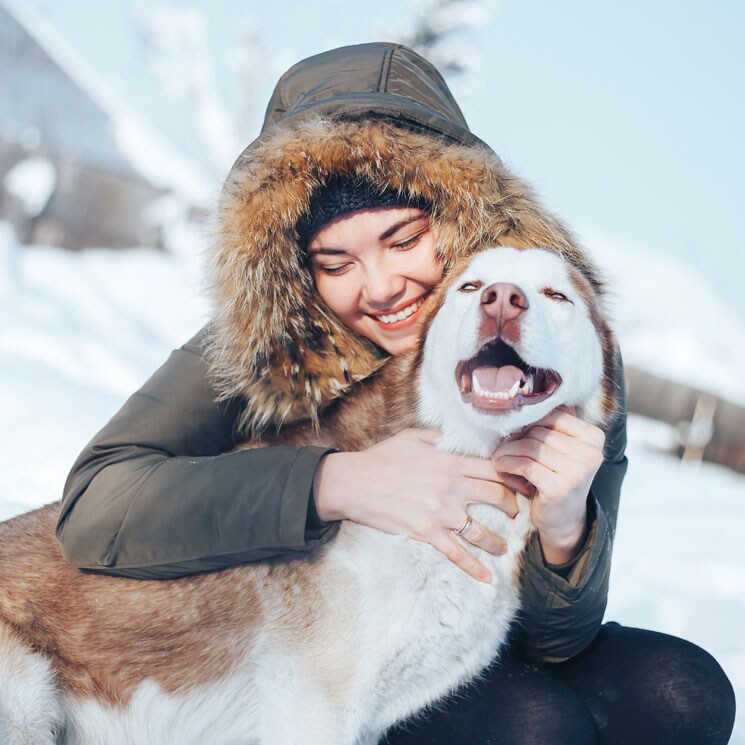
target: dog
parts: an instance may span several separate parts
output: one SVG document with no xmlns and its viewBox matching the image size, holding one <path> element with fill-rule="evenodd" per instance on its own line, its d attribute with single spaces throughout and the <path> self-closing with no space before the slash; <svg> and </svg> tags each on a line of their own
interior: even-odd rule
<svg viewBox="0 0 745 745">
<path fill-rule="evenodd" d="M 519 606 L 519 561 L 531 528 L 529 500 L 518 494 L 519 514 L 513 519 L 488 504 L 468 508 L 473 518 L 508 540 L 508 552 L 500 557 L 469 547 L 494 575 L 490 584 L 475 581 L 430 545 L 344 521 L 333 539 L 305 559 L 249 565 L 165 582 L 132 580 L 80 573 L 62 560 L 54 539 L 57 504 L 17 517 L 0 526 L 0 742 L 9 745 L 251 744 L 256 745 L 372 745 L 392 726 L 477 676 L 498 654 Z M 411 425 L 441 430 L 438 448 L 487 458 L 503 438 L 537 421 L 559 405 L 575 406 L 580 417 L 603 426 L 614 411 L 615 343 L 595 290 L 582 271 L 548 249 L 486 249 L 454 267 L 430 297 L 423 320 L 422 342 L 414 352 L 392 359 L 382 372 L 325 412 L 319 429 L 301 425 L 286 431 L 277 442 L 332 445 L 345 450 L 362 449 Z"/>
</svg>

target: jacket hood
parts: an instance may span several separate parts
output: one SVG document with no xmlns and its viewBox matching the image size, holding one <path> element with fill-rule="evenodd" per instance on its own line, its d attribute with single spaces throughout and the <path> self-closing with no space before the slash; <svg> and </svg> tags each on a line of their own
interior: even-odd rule
<svg viewBox="0 0 745 745">
<path fill-rule="evenodd" d="M 415 129 L 425 129 L 467 144 L 480 144 L 480 140 L 470 132 L 462 113 L 440 73 L 430 63 L 408 47 L 389 43 L 370 43 L 331 50 L 304 60 L 293 66 L 280 78 L 268 105 L 262 132 L 262 136 L 279 123 L 286 125 L 303 118 L 345 115 L 380 116 Z"/>
<path fill-rule="evenodd" d="M 237 159 L 225 183 L 219 205 L 213 267 L 215 310 L 208 334 L 207 357 L 220 399 L 243 397 L 246 403 L 239 425 L 244 434 L 256 434 L 270 426 L 316 418 L 323 407 L 381 367 L 388 356 L 368 340 L 350 331 L 322 304 L 315 291 L 306 257 L 299 247 L 296 226 L 314 193 L 332 177 L 360 178 L 429 202 L 439 253 L 447 268 L 457 259 L 492 245 L 542 246 L 560 253 L 581 269 L 597 293 L 601 290 L 600 280 L 564 226 L 540 207 L 529 187 L 509 173 L 495 153 L 471 133 L 439 73 L 413 50 L 393 44 L 369 44 L 330 51 L 297 64 L 281 78 L 270 102 L 263 132 Z"/>
</svg>

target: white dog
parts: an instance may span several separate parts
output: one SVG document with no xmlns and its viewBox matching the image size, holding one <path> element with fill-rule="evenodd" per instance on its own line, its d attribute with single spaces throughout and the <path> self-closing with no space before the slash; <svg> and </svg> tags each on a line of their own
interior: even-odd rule
<svg viewBox="0 0 745 745">
<path fill-rule="evenodd" d="M 494 574 L 491 584 L 476 582 L 429 545 L 344 521 L 335 539 L 304 560 L 253 565 L 178 580 L 154 582 L 82 574 L 64 563 L 54 542 L 55 504 L 0 525 L 0 742 L 7 745 L 131 745 L 137 743 L 183 745 L 373 745 L 388 728 L 477 675 L 497 654 L 519 605 L 518 577 L 520 556 L 530 529 L 530 503 L 522 497 L 516 519 L 486 505 L 471 507 L 473 518 L 508 540 L 508 554 L 497 556 L 472 548 Z M 611 416 L 614 400 L 614 342 L 591 286 L 581 271 L 547 250 L 498 248 L 485 251 L 454 269 L 430 299 L 421 349 L 391 361 L 381 375 L 363 385 L 322 420 L 320 434 L 298 428 L 284 435 L 283 442 L 330 443 L 342 449 L 359 449 L 413 424 L 441 430 L 440 448 L 488 457 L 502 439 L 564 404 L 577 406 L 581 417 L 602 424 Z"/>
</svg>

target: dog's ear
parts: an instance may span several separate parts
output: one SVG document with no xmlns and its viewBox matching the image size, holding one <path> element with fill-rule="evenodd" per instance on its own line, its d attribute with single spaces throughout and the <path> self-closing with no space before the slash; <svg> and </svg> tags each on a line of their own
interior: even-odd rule
<svg viewBox="0 0 745 745">
<path fill-rule="evenodd" d="M 617 340 L 608 320 L 604 307 L 604 299 L 580 270 L 570 264 L 570 277 L 574 287 L 585 303 L 591 320 L 601 344 L 603 371 L 600 390 L 594 398 L 581 407 L 578 414 L 583 420 L 593 423 L 607 432 L 622 404 L 623 393 L 622 368 Z"/>
</svg>

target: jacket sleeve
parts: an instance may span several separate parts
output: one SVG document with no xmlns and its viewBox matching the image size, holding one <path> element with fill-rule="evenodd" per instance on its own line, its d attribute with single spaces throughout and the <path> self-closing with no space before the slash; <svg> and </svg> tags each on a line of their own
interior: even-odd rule
<svg viewBox="0 0 745 745">
<path fill-rule="evenodd" d="M 238 415 L 239 402 L 216 403 L 202 354 L 204 330 L 174 353 L 83 450 L 67 479 L 56 533 L 64 556 L 72 564 L 83 569 L 140 578 L 161 579 L 221 568 L 249 561 L 305 552 L 332 537 L 335 525 L 322 522 L 315 511 L 311 485 L 317 464 L 328 448 L 280 446 L 230 452 L 234 445 L 234 424 Z"/>
<path fill-rule="evenodd" d="M 606 438 L 603 462 L 594 479 L 588 499 L 589 534 L 577 557 L 568 565 L 560 567 L 550 566 L 545 562 L 537 533 L 533 534 L 527 548 L 521 576 L 521 611 L 512 641 L 512 649 L 529 661 L 540 664 L 561 662 L 578 654 L 593 640 L 602 622 L 607 600 L 613 538 L 615 531 L 621 486 L 627 469 L 626 446 L 626 406 L 622 365 L 620 372 L 619 409 Z"/>
</svg>

